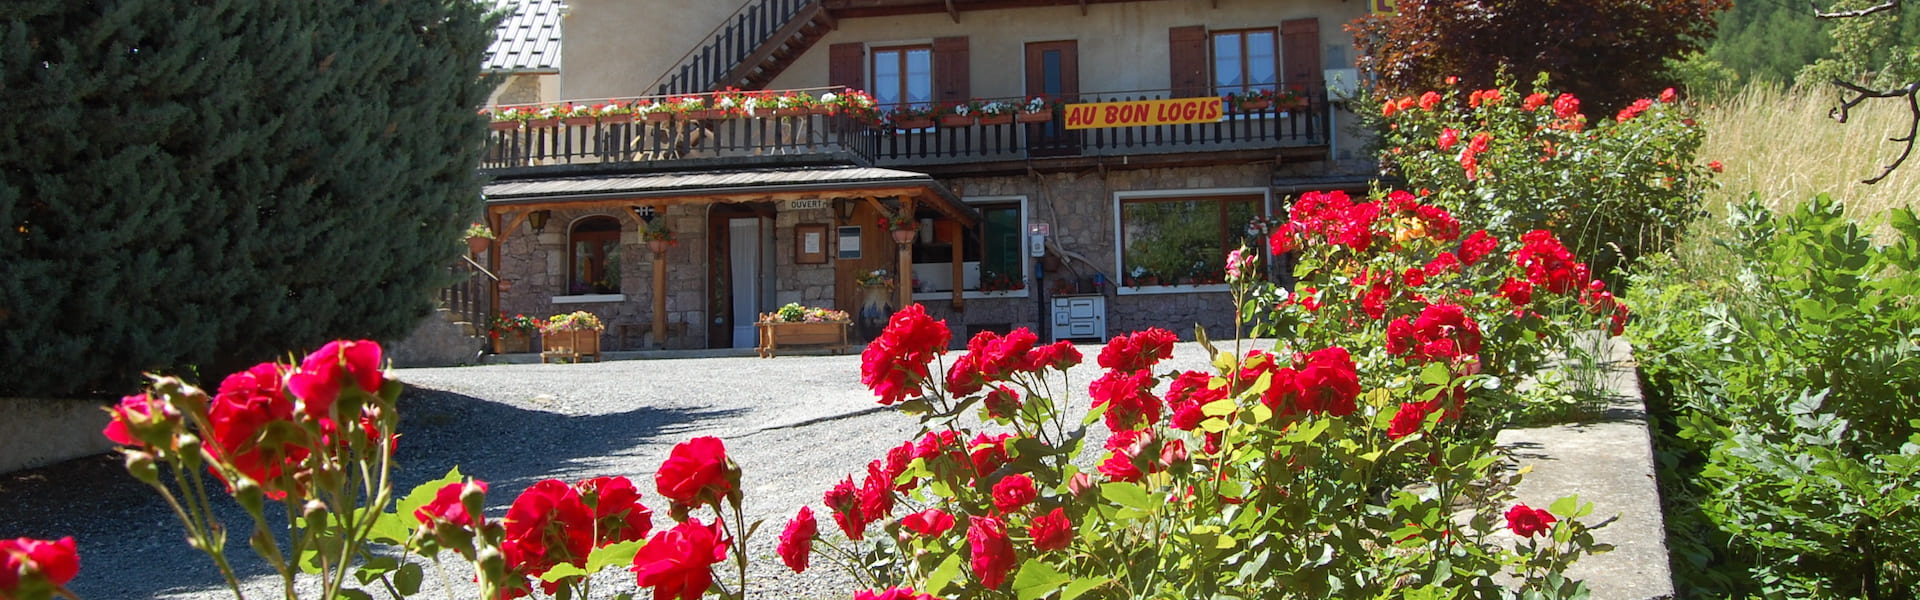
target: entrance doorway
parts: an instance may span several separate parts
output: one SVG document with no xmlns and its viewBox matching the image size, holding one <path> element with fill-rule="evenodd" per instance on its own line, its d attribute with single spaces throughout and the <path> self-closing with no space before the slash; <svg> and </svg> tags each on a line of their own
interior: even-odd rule
<svg viewBox="0 0 1920 600">
<path fill-rule="evenodd" d="M 773 206 L 764 204 L 717 204 L 710 207 L 708 229 L 709 233 L 708 262 L 710 269 L 708 287 L 708 348 L 749 348 L 758 345 L 755 324 L 760 313 L 772 311 L 776 291 Z"/>
</svg>

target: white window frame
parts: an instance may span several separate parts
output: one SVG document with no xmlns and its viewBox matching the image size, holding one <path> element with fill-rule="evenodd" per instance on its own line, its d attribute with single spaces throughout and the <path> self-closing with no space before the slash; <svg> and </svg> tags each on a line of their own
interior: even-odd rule
<svg viewBox="0 0 1920 600">
<path fill-rule="evenodd" d="M 1124 264 L 1123 206 L 1126 200 L 1162 198 L 1188 198 L 1208 196 L 1237 196 L 1260 195 L 1260 214 L 1272 214 L 1273 191 L 1266 187 L 1245 187 L 1241 188 L 1212 188 L 1122 191 L 1114 192 L 1111 205 L 1113 225 L 1113 271 L 1116 275 L 1113 279 L 1117 296 L 1186 293 L 1224 293 L 1231 290 L 1227 284 L 1205 284 L 1136 286 L 1130 287 L 1125 285 L 1127 277 Z M 1270 260 L 1266 247 L 1258 248 L 1263 260 Z"/>
<path fill-rule="evenodd" d="M 1029 298 L 1036 283 L 1033 276 L 1033 260 L 1026 257 L 1024 244 L 1026 240 L 1024 236 L 1030 225 L 1030 206 L 1027 195 L 1005 195 L 994 196 L 963 197 L 961 202 L 970 205 L 1018 203 L 1020 215 L 1020 228 L 1023 244 L 1018 250 L 1021 256 L 1021 275 L 1024 285 L 1020 290 L 1000 291 L 991 291 L 963 290 L 963 299 L 972 299 Z M 936 292 L 917 292 L 913 294 L 913 300 L 937 300 L 951 297 L 951 290 Z M 956 282 L 956 286 L 963 286 L 964 282 Z"/>
</svg>

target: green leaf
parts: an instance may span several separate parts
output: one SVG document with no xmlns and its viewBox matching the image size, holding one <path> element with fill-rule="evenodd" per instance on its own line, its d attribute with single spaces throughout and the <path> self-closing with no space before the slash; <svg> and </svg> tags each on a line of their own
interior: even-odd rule
<svg viewBox="0 0 1920 600">
<path fill-rule="evenodd" d="M 1128 482 L 1110 482 L 1101 485 L 1101 491 L 1103 497 L 1120 505 L 1126 507 L 1149 512 L 1154 508 L 1152 499 L 1146 490 L 1137 484 Z"/>
<path fill-rule="evenodd" d="M 555 565 L 545 573 L 541 575 L 540 580 L 548 582 L 556 582 L 569 577 L 583 576 L 590 575 L 590 572 L 582 569 L 570 563 L 560 563 Z"/>
<path fill-rule="evenodd" d="M 1212 417 L 1222 417 L 1233 414 L 1237 408 L 1236 404 L 1233 400 L 1224 398 L 1206 404 L 1202 406 L 1202 411 L 1204 415 Z"/>
<path fill-rule="evenodd" d="M 1060 600 L 1073 600 L 1096 587 L 1103 585 L 1111 580 L 1107 577 L 1095 577 L 1093 578 L 1084 578 L 1078 579 L 1069 584 L 1062 593 Z"/>
<path fill-rule="evenodd" d="M 1560 498 L 1554 501 L 1548 508 L 1549 512 L 1559 517 L 1568 518 L 1575 516 L 1575 512 L 1578 507 L 1578 494 Z"/>
<path fill-rule="evenodd" d="M 630 564 L 640 548 L 645 545 L 645 540 L 638 539 L 611 544 L 594 549 L 589 555 L 586 564 L 586 573 L 596 573 L 605 568 L 611 566 Z"/>
<path fill-rule="evenodd" d="M 958 576 L 961 565 L 961 556 L 957 552 L 948 555 L 928 576 L 925 590 L 920 590 L 924 593 L 935 595 L 940 595 L 945 588 Z"/>
<path fill-rule="evenodd" d="M 1424 384 L 1445 386 L 1451 383 L 1451 373 L 1444 365 L 1438 362 L 1434 362 L 1426 365 L 1421 372 L 1420 379 Z"/>
<path fill-rule="evenodd" d="M 1209 433 L 1218 433 L 1231 427 L 1225 419 L 1217 418 L 1209 418 L 1200 423 L 1200 428 Z"/>
<path fill-rule="evenodd" d="M 358 589 L 348 588 L 344 588 L 336 591 L 336 597 L 349 600 L 373 600 L 372 596 L 366 592 Z"/>
<path fill-rule="evenodd" d="M 1036 558 L 1028 560 L 1021 566 L 1012 586 L 1019 600 L 1032 600 L 1044 597 L 1072 581 L 1071 577 L 1061 573 L 1050 565 Z"/>
<path fill-rule="evenodd" d="M 394 584 L 399 592 L 404 596 L 410 596 L 418 593 L 423 582 L 423 569 L 419 564 L 409 563 L 400 567 L 395 573 Z"/>
</svg>

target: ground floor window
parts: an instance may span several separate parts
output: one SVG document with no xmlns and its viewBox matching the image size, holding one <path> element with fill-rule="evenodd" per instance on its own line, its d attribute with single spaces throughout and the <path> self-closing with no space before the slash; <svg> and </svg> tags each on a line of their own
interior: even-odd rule
<svg viewBox="0 0 1920 600">
<path fill-rule="evenodd" d="M 981 217 L 978 225 L 964 231 L 956 244 L 943 240 L 917 245 L 915 251 L 915 291 L 922 293 L 951 292 L 956 284 L 965 292 L 1025 295 L 1030 276 L 1025 255 L 1026 222 L 1024 197 L 970 199 L 966 201 Z M 962 264 L 961 281 L 953 281 L 952 261 L 956 251 Z"/>
<path fill-rule="evenodd" d="M 1183 285 L 1202 286 L 1225 284 L 1225 255 L 1244 244 L 1257 250 L 1262 244 L 1249 235 L 1247 226 L 1254 217 L 1265 213 L 1266 194 L 1259 190 L 1219 193 L 1197 192 L 1161 192 L 1122 194 L 1117 197 L 1119 265 L 1123 286 L 1134 288 Z"/>
<path fill-rule="evenodd" d="M 595 294 L 620 294 L 620 247 L 621 223 L 612 217 L 591 217 L 575 222 L 569 233 L 571 261 L 568 291 L 572 295 Z"/>
</svg>

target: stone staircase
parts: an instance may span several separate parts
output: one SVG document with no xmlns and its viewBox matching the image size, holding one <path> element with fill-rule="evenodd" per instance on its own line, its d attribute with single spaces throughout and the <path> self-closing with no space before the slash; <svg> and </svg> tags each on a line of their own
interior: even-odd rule
<svg viewBox="0 0 1920 600">
<path fill-rule="evenodd" d="M 837 25 L 819 0 L 750 0 L 727 19 L 656 82 L 658 93 L 664 95 L 702 93 L 731 87 L 747 90 L 762 89 Z"/>
<path fill-rule="evenodd" d="M 474 324 L 459 318 L 449 309 L 441 308 L 420 322 L 406 339 L 388 345 L 386 354 L 396 368 L 453 366 L 479 363 L 488 342 L 482 330 Z"/>
</svg>

